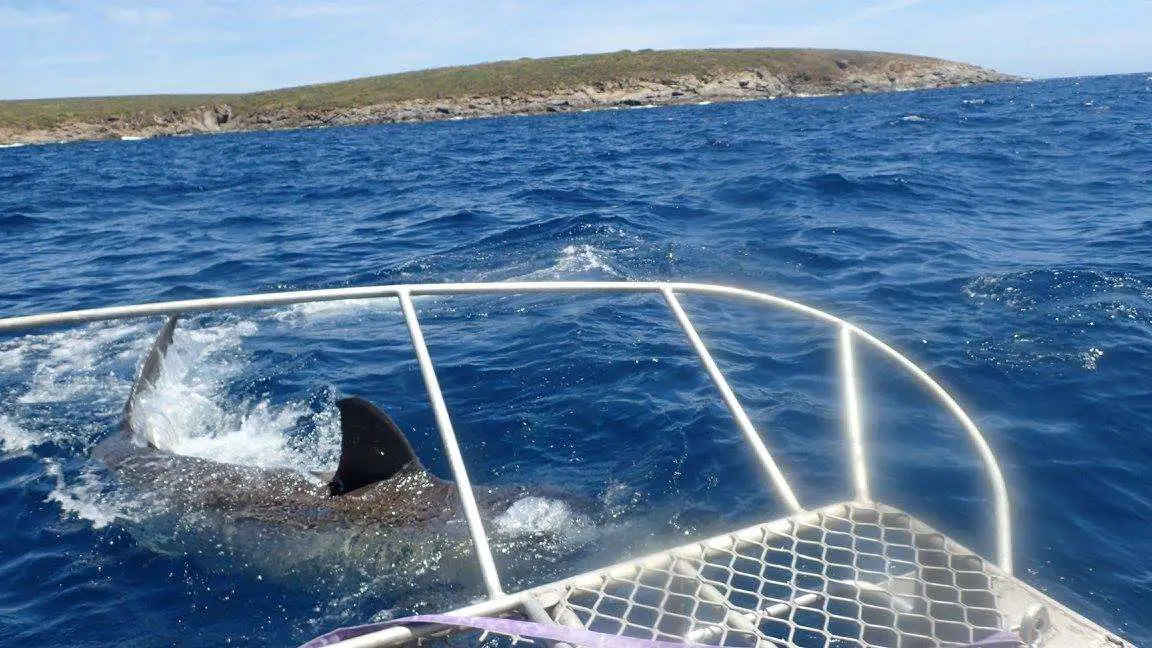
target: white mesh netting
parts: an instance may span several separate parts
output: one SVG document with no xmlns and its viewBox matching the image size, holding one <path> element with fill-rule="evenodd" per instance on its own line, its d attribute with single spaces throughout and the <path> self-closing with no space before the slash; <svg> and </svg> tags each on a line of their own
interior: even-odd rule
<svg viewBox="0 0 1152 648">
<path fill-rule="evenodd" d="M 838 647 L 842 646 L 933 647 L 974 642 L 992 634 L 1002 626 L 985 561 L 904 513 L 890 508 L 849 504 L 758 526 L 576 579 L 567 586 L 552 614 L 562 623 L 611 634 L 728 646 Z"/>
</svg>

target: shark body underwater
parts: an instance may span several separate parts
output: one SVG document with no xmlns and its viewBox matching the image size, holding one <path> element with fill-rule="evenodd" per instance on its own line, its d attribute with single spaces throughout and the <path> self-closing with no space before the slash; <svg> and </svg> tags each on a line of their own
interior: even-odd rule
<svg viewBox="0 0 1152 648">
<path fill-rule="evenodd" d="M 151 444 L 138 408 L 156 389 L 166 353 L 174 337 L 178 316 L 171 316 L 155 339 L 129 395 L 119 432 L 100 442 L 92 455 L 114 474 L 119 485 L 128 487 L 139 497 L 150 501 L 155 512 L 133 534 L 157 551 L 189 553 L 189 545 L 222 547 L 235 558 L 266 573 L 329 570 L 352 562 L 360 569 L 418 572 L 459 582 L 461 578 L 435 572 L 471 571 L 470 544 L 455 485 L 426 470 L 401 430 L 384 412 L 363 398 L 346 398 L 338 402 L 342 434 L 340 459 L 334 474 L 310 474 L 285 467 L 266 468 L 225 463 L 168 452 Z M 475 488 L 481 514 L 489 520 L 532 495 L 525 487 Z M 454 570 L 447 562 L 459 563 Z"/>
</svg>

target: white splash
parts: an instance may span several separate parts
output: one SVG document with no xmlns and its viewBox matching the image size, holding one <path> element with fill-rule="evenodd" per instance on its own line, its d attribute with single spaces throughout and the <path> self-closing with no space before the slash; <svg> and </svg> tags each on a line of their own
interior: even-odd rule
<svg viewBox="0 0 1152 648">
<path fill-rule="evenodd" d="M 1094 372 L 1098 367 L 1099 360 L 1104 356 L 1104 352 L 1100 348 L 1092 347 L 1087 350 L 1080 353 L 1079 356 L 1080 361 L 1083 368 Z"/>
<path fill-rule="evenodd" d="M 585 534 L 594 528 L 592 521 L 585 515 L 574 512 L 566 502 L 535 496 L 526 496 L 514 502 L 508 509 L 493 520 L 496 529 L 499 534 L 509 537 L 521 537 L 545 534 L 567 537 Z"/>
<path fill-rule="evenodd" d="M 24 359 L 24 353 L 22 348 L 17 347 L 11 348 L 0 348 L 0 373 L 16 373 L 22 368 Z"/>
<path fill-rule="evenodd" d="M 541 277 L 562 278 L 586 274 L 600 274 L 620 279 L 623 275 L 606 260 L 608 253 L 589 244 L 567 245 L 561 250 L 561 254 L 552 267 L 545 270 L 532 273 L 532 277 L 537 278 Z"/>
<path fill-rule="evenodd" d="M 227 388 L 228 382 L 243 371 L 248 361 L 243 352 L 243 338 L 255 334 L 259 328 L 253 322 L 243 321 L 200 329 L 179 328 L 164 360 L 155 388 L 140 395 L 131 422 L 135 433 L 158 448 L 182 455 L 199 457 L 220 462 L 263 467 L 282 466 L 308 471 L 324 469 L 319 463 L 333 456 L 334 450 L 327 447 L 318 454 L 301 452 L 289 444 L 289 433 L 302 419 L 312 415 L 305 404 L 294 402 L 276 406 L 266 399 L 237 402 L 230 399 Z M 338 445 L 338 435 L 326 430 L 322 435 L 325 445 Z"/>
<path fill-rule="evenodd" d="M 279 321 L 289 323 L 306 324 L 343 319 L 350 317 L 375 314 L 387 312 L 398 312 L 400 308 L 397 300 L 393 298 L 373 298 L 366 299 L 313 302 L 294 305 L 272 316 Z"/>
<path fill-rule="evenodd" d="M 131 424 L 139 438 L 161 449 L 174 451 L 174 447 L 183 437 L 205 435 L 225 421 L 225 410 L 214 401 L 223 390 L 226 382 L 242 370 L 243 364 L 239 357 L 243 336 L 256 333 L 256 326 L 248 321 L 227 325 L 197 329 L 182 327 L 178 329 L 165 357 L 154 388 L 140 395 L 136 403 Z"/>
<path fill-rule="evenodd" d="M 91 522 L 93 528 L 100 529 L 114 522 L 119 518 L 128 517 L 127 512 L 106 492 L 104 483 L 99 472 L 90 466 L 84 468 L 77 479 L 70 482 L 65 477 L 58 461 L 54 459 L 45 459 L 43 463 L 47 475 L 55 478 L 56 485 L 44 500 L 58 503 L 63 512 Z"/>
<path fill-rule="evenodd" d="M 7 415 L 0 414 L 0 449 L 9 454 L 20 454 L 42 441 L 38 436 L 21 427 L 14 419 Z"/>
<path fill-rule="evenodd" d="M 910 114 L 912 115 L 907 115 L 900 118 L 900 121 L 907 122 L 912 122 L 914 123 L 919 122 L 923 122 L 928 121 L 924 117 L 914 114 Z"/>
<path fill-rule="evenodd" d="M 177 454 L 198 457 L 225 463 L 263 467 L 284 466 L 291 467 L 301 462 L 301 457 L 286 444 L 286 433 L 302 418 L 308 415 L 307 409 L 300 405 L 291 403 L 276 410 L 265 400 L 250 408 L 242 408 L 239 416 L 231 416 L 227 411 L 213 412 L 205 419 L 191 419 L 195 423 L 222 419 L 225 425 L 219 430 L 197 430 L 191 435 L 182 430 L 167 449 Z"/>
<path fill-rule="evenodd" d="M 339 418 L 334 402 L 326 403 L 317 414 L 305 400 L 274 404 L 268 399 L 234 399 L 228 386 L 248 368 L 250 360 L 244 351 L 244 339 L 258 332 L 257 323 L 235 319 L 218 324 L 199 325 L 195 320 L 180 323 L 154 389 L 144 392 L 132 421 L 135 432 L 172 452 L 224 462 L 258 466 L 285 466 L 304 471 L 329 469 L 338 458 L 340 441 Z M 17 388 L 0 417 L 0 450 L 7 456 L 33 455 L 37 446 L 49 443 L 86 446 L 111 432 L 107 423 L 118 417 L 140 365 L 155 336 L 159 320 L 148 320 L 129 324 L 99 324 L 58 332 L 0 341 L 0 373 L 20 375 L 25 389 Z M 147 512 L 148 501 L 121 498 L 96 463 L 74 473 L 55 458 L 42 458 L 46 474 L 57 482 L 47 499 L 59 504 L 64 513 L 90 521 L 96 529 L 129 516 L 130 511 Z M 89 425 L 40 418 L 43 404 L 67 403 L 69 408 L 107 420 Z M 290 433 L 302 423 L 307 424 L 308 438 L 294 438 Z"/>
<path fill-rule="evenodd" d="M 4 356 L 3 366 L 20 367 L 29 362 L 36 362 L 29 389 L 18 398 L 18 402 L 28 404 L 91 400 L 107 403 L 113 399 L 122 397 L 125 378 L 114 375 L 111 365 L 123 356 L 142 353 L 149 343 L 146 325 L 139 323 L 129 324 L 99 324 L 50 334 L 25 336 L 8 343 L 0 349 Z"/>
</svg>

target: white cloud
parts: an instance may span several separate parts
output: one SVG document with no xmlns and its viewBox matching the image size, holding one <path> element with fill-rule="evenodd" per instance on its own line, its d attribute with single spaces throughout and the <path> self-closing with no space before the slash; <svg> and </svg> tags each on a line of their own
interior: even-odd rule
<svg viewBox="0 0 1152 648">
<path fill-rule="evenodd" d="M 334 2 L 321 2 L 317 3 L 299 2 L 291 5 L 278 5 L 272 8 L 272 15 L 278 18 L 291 20 L 302 19 L 311 19 L 329 17 L 341 17 L 371 14 L 380 12 L 385 8 L 379 5 L 365 4 L 350 4 Z"/>
<path fill-rule="evenodd" d="M 39 68 L 53 68 L 59 66 L 73 66 L 98 65 L 106 62 L 110 58 L 106 54 L 99 52 L 78 52 L 76 53 L 47 57 L 41 57 L 34 60 L 30 63 L 28 67 Z"/>
<path fill-rule="evenodd" d="M 113 8 L 108 11 L 108 17 L 115 22 L 134 25 L 154 25 L 169 22 L 173 17 L 172 13 L 164 9 L 152 8 L 139 9 L 131 8 Z"/>
<path fill-rule="evenodd" d="M 847 25 L 856 23 L 871 19 L 877 16 L 907 8 L 921 3 L 925 0 L 886 0 L 888 1 L 876 3 L 836 21 L 837 25 Z"/>
<path fill-rule="evenodd" d="M 66 12 L 35 10 L 25 10 L 7 7 L 0 7 L 0 29 L 25 29 L 39 26 L 54 25 L 60 24 L 71 20 L 71 14 Z"/>
</svg>

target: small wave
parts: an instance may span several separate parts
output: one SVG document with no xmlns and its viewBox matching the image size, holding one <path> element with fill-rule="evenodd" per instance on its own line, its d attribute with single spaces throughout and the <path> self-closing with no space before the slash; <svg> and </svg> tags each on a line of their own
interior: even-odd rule
<svg viewBox="0 0 1152 648">
<path fill-rule="evenodd" d="M 1034 310 L 1041 305 L 1048 309 L 1066 311 L 1065 317 L 1084 312 L 1085 306 L 1095 311 L 1104 310 L 1110 312 L 1118 307 L 1146 304 L 1152 297 L 1152 287 L 1138 277 L 1125 273 L 1114 273 L 1089 270 L 1067 270 L 1059 268 L 1008 273 L 1001 275 L 986 275 L 974 278 L 964 284 L 963 290 L 968 298 L 982 302 L 994 302 L 1021 312 Z"/>
<path fill-rule="evenodd" d="M 825 173 L 808 177 L 805 181 L 807 185 L 824 193 L 837 194 L 848 193 L 858 188 L 855 182 L 838 173 Z"/>
<path fill-rule="evenodd" d="M 961 102 L 962 106 L 971 107 L 984 106 L 989 102 L 985 99 L 979 98 L 963 99 Z"/>
<path fill-rule="evenodd" d="M 531 273 L 528 277 L 535 278 L 571 278 L 576 276 L 593 275 L 620 278 L 624 276 L 607 260 L 608 253 L 589 244 L 580 244 L 565 246 L 554 264 L 548 269 Z"/>
<path fill-rule="evenodd" d="M 855 178 L 850 178 L 838 173 L 824 173 L 810 176 L 804 181 L 807 186 L 822 193 L 832 195 L 839 195 L 857 193 L 891 193 L 911 195 L 915 193 L 904 177 L 897 175 L 874 175 Z"/>
<path fill-rule="evenodd" d="M 607 191 L 595 191 L 590 188 L 582 187 L 564 187 L 532 186 L 517 191 L 512 195 L 513 199 L 519 201 L 538 201 L 545 204 L 566 205 L 584 208 L 593 208 L 602 206 L 608 203 L 610 196 Z"/>
<path fill-rule="evenodd" d="M 18 142 L 14 143 L 0 143 L 0 149 L 18 148 L 28 145 L 25 143 Z"/>
<path fill-rule="evenodd" d="M 18 229 L 26 229 L 44 225 L 51 225 L 56 222 L 51 219 L 35 217 L 19 213 L 4 216 L 0 216 L 0 229 L 5 229 L 9 230 Z"/>
<path fill-rule="evenodd" d="M 1098 370 L 1100 361 L 1106 356 L 1104 350 L 1094 346 L 1077 348 L 1075 344 L 1065 340 L 1043 336 L 1035 337 L 1030 334 L 1016 332 L 1004 339 L 988 339 L 969 345 L 964 352 L 968 357 L 990 365 L 1016 369 L 1039 370 L 1044 366 L 1062 367 L 1075 366 L 1091 372 Z"/>
<path fill-rule="evenodd" d="M 1036 302 L 1030 297 L 1025 297 L 1017 286 L 1009 285 L 1003 285 L 1005 277 L 997 276 L 981 276 L 966 283 L 962 289 L 966 296 L 971 299 L 983 301 L 998 301 L 1011 308 L 1028 308 Z"/>
<path fill-rule="evenodd" d="M 912 114 L 902 116 L 899 121 L 910 123 L 916 123 L 925 122 L 928 120 L 920 115 Z"/>
<path fill-rule="evenodd" d="M 968 354 L 993 364 L 1026 367 L 1045 365 L 1075 365 L 1094 372 L 1107 352 L 1098 345 L 1097 325 L 1106 321 L 1152 321 L 1152 288 L 1139 278 L 1128 274 L 1083 270 L 1046 269 L 977 277 L 963 285 L 965 296 L 982 306 L 996 306 L 1013 312 L 1012 317 L 1028 325 L 1010 334 L 981 340 L 970 347 Z"/>
</svg>

